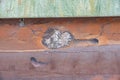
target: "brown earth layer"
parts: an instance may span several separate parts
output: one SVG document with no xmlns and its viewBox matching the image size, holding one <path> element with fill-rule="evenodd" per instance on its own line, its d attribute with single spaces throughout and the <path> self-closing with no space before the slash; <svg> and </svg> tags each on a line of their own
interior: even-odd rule
<svg viewBox="0 0 120 80">
<path fill-rule="evenodd" d="M 17 19 L 1 19 L 0 22 L 0 50 L 43 50 L 47 49 L 41 42 L 42 38 L 44 33 L 47 29 L 52 27 L 60 29 L 64 31 L 68 31 L 72 33 L 76 39 L 90 39 L 95 38 L 99 40 L 99 42 L 96 46 L 106 45 L 113 44 L 120 44 L 120 18 L 80 18 L 66 19 L 61 18 L 57 19 L 25 19 L 25 25 L 24 27 L 20 27 L 19 24 L 19 20 Z M 77 43 L 77 45 L 73 43 L 74 45 L 71 46 L 88 46 L 92 44 L 84 43 Z"/>
</svg>

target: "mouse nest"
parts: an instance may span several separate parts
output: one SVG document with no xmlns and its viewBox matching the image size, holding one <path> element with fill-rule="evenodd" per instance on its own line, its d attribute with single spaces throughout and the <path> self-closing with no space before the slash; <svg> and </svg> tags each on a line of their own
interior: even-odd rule
<svg viewBox="0 0 120 80">
<path fill-rule="evenodd" d="M 44 43 L 42 44 L 51 49 L 63 48 L 62 47 L 68 46 L 71 41 L 75 39 L 74 38 L 73 35 L 69 32 L 68 31 L 64 31 L 64 32 L 60 30 L 52 28 L 49 28 L 45 33 L 43 37 L 42 43 Z"/>
</svg>

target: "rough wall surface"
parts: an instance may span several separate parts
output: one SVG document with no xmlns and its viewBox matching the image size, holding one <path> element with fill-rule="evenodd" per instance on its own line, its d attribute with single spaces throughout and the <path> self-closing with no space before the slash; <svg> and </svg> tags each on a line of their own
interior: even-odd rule
<svg viewBox="0 0 120 80">
<path fill-rule="evenodd" d="M 0 50 L 46 50 L 46 47 L 42 44 L 43 36 L 47 29 L 50 28 L 56 28 L 61 30 L 62 31 L 68 31 L 73 35 L 75 39 L 91 39 L 95 38 L 98 39 L 99 42 L 96 45 L 85 42 L 73 42 L 71 46 L 70 44 L 67 48 L 74 46 L 88 46 L 92 45 L 97 46 L 107 45 L 114 44 L 120 44 L 120 18 L 79 18 L 77 19 L 26 19 L 25 21 L 25 25 L 24 27 L 20 27 L 19 24 L 19 20 L 14 20 L 16 19 L 10 20 L 0 20 Z M 11 46 L 12 44 L 12 48 Z"/>
<path fill-rule="evenodd" d="M 66 50 L 51 51 L 39 52 L 18 52 L 10 53 L 0 52 L 0 80 L 81 80 L 79 79 L 86 80 L 120 80 L 120 53 L 119 55 L 120 50 L 120 46 L 118 45 L 110 45 L 110 46 L 94 47 L 77 47 Z M 31 57 L 35 57 L 38 61 L 48 62 L 48 65 L 47 65 L 40 67 L 35 67 L 31 64 L 30 59 Z"/>
<path fill-rule="evenodd" d="M 25 26 L 21 27 L 19 25 L 19 20 L 15 19 L 11 20 L 11 19 L 2 20 L 1 18 L 0 23 L 0 80 L 120 80 L 120 18 L 80 18 L 78 19 L 25 19 Z M 95 38 L 99 40 L 98 44 L 92 44 L 85 42 L 76 42 L 64 48 L 56 49 L 48 49 L 41 43 L 43 34 L 50 27 L 71 32 L 77 40 L 78 39 L 88 39 Z M 31 63 L 30 59 L 31 57 L 35 57 L 38 61 L 47 62 L 48 64 L 44 66 L 35 68 Z"/>
</svg>

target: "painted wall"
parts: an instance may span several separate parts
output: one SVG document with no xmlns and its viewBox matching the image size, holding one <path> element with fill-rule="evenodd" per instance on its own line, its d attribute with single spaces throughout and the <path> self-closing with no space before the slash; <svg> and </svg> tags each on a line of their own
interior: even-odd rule
<svg viewBox="0 0 120 80">
<path fill-rule="evenodd" d="M 19 18 L 32 17 L 36 18 L 34 17 L 87 17 L 91 16 L 89 17 L 100 16 L 120 16 L 120 0 L 0 0 L 0 18 Z"/>
</svg>

